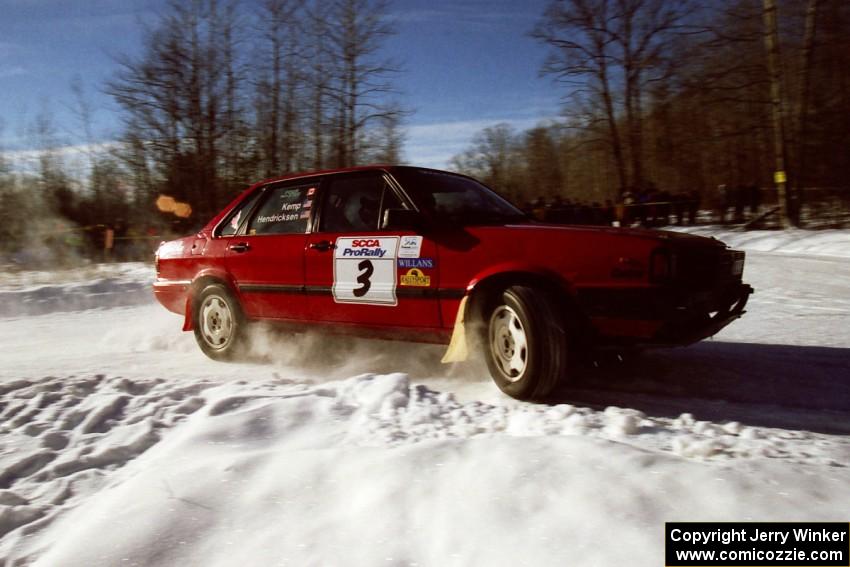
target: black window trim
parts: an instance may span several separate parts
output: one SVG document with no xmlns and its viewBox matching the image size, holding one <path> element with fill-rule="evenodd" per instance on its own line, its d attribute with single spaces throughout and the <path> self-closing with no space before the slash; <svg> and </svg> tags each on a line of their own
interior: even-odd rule
<svg viewBox="0 0 850 567">
<path fill-rule="evenodd" d="M 405 209 L 419 211 L 414 202 L 391 172 L 385 169 L 366 170 L 331 173 L 323 173 L 270 182 L 257 188 L 240 201 L 213 229 L 212 238 L 232 238 L 246 235 L 247 225 L 264 201 L 268 198 L 267 194 L 271 191 L 280 187 L 304 185 L 315 181 L 317 194 L 314 198 L 305 233 L 308 234 L 324 232 L 320 228 L 327 186 L 330 181 L 340 176 L 353 177 L 371 175 L 381 176 Z M 231 217 L 233 213 L 251 199 L 260 194 L 252 205 L 248 207 L 247 213 L 240 221 L 240 225 L 234 234 L 225 236 L 220 234 L 222 227 Z M 379 210 L 379 225 L 376 231 L 380 231 L 381 216 L 385 210 L 384 205 L 385 194 L 383 194 Z M 278 234 L 259 234 L 251 236 L 281 236 Z"/>
</svg>

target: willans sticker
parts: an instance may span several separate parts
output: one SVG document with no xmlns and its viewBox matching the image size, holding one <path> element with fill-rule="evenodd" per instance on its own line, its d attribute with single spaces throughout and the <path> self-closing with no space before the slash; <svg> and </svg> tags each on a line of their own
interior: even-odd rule
<svg viewBox="0 0 850 567">
<path fill-rule="evenodd" d="M 407 268 L 430 269 L 435 268 L 435 261 L 431 258 L 398 258 L 398 264 L 399 268 Z"/>
</svg>

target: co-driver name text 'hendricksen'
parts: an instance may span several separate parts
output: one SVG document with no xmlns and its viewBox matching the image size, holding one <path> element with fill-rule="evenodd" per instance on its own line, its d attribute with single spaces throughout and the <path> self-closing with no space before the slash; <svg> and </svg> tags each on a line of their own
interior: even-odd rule
<svg viewBox="0 0 850 567">
<path fill-rule="evenodd" d="M 670 532 L 670 540 L 675 541 L 683 541 L 697 544 L 702 543 L 720 543 L 727 545 L 732 542 L 741 542 L 752 541 L 787 543 L 789 536 L 793 533 L 796 542 L 838 542 L 845 541 L 847 531 L 837 531 L 825 529 L 815 530 L 809 528 L 801 529 L 793 529 L 792 531 L 751 529 L 744 528 L 736 529 L 718 529 L 706 531 L 693 531 L 676 528 Z"/>
</svg>

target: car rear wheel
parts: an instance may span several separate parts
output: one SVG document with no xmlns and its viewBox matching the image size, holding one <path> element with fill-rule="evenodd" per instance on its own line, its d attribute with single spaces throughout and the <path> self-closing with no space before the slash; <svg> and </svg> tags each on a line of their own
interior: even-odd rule
<svg viewBox="0 0 850 567">
<path fill-rule="evenodd" d="M 201 292 L 195 302 L 193 327 L 196 340 L 203 352 L 212 359 L 219 360 L 226 360 L 234 358 L 239 352 L 244 342 L 244 334 L 245 321 L 238 303 L 226 287 L 220 284 L 209 284 Z"/>
<path fill-rule="evenodd" d="M 529 400 L 541 399 L 548 395 L 561 379 L 566 369 L 568 341 L 563 315 L 546 291 L 526 286 L 512 286 L 503 292 L 488 312 L 485 338 L 485 356 L 490 373 L 498 387 L 507 394 L 518 399 Z"/>
</svg>

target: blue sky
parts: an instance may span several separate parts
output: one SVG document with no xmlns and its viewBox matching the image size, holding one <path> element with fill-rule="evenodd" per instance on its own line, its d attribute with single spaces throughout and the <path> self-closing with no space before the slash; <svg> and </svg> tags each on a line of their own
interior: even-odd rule
<svg viewBox="0 0 850 567">
<path fill-rule="evenodd" d="M 538 72 L 546 50 L 526 35 L 544 10 L 548 0 L 429 1 L 394 0 L 390 13 L 398 33 L 387 42 L 387 54 L 400 62 L 404 70 L 397 79 L 403 105 L 415 111 L 407 120 L 406 158 L 413 163 L 440 167 L 466 147 L 471 136 L 482 128 L 502 121 L 523 129 L 557 116 L 561 92 L 550 78 L 540 78 Z M 72 79 L 78 75 L 95 110 L 95 134 L 99 140 L 109 140 L 117 135 L 116 107 L 99 89 L 115 68 L 114 56 L 139 53 L 143 22 L 152 22 L 165 3 L 161 0 L 0 0 L 0 119 L 4 126 L 0 139 L 5 149 L 25 149 L 32 143 L 26 128 L 45 106 L 54 117 L 59 142 L 70 145 L 85 143 L 70 107 L 75 103 L 70 87 Z"/>
</svg>

